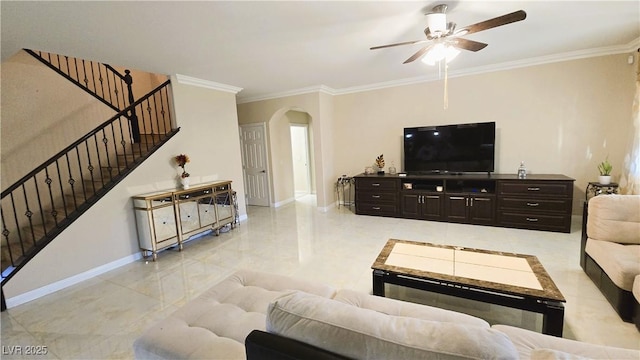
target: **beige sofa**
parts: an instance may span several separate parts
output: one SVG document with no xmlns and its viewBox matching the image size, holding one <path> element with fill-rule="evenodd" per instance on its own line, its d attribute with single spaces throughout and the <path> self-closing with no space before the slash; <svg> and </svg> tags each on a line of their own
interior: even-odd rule
<svg viewBox="0 0 640 360">
<path fill-rule="evenodd" d="M 583 221 L 581 259 L 581 266 L 587 274 L 598 287 L 624 321 L 631 322 L 638 303 L 638 290 L 634 298 L 633 287 L 640 287 L 640 238 L 640 195 L 602 195 L 591 198 L 585 206 Z"/>
<path fill-rule="evenodd" d="M 260 358 L 307 358 L 330 359 L 352 358 L 365 359 L 399 359 L 424 358 L 453 359 L 558 359 L 572 358 L 623 359 L 640 359 L 640 352 L 573 341 L 508 326 L 491 326 L 484 320 L 461 313 L 371 295 L 349 290 L 336 290 L 324 285 L 282 276 L 244 270 L 236 273 L 221 282 L 165 319 L 155 324 L 133 343 L 136 359 L 243 359 L 250 355 L 249 359 Z M 245 351 L 245 340 L 257 332 L 268 336 L 258 350 Z M 298 344 L 306 349 L 301 353 Z"/>
</svg>

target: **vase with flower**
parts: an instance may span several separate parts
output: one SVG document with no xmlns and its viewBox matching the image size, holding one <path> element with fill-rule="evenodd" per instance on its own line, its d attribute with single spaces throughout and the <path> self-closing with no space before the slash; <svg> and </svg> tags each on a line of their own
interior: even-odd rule
<svg viewBox="0 0 640 360">
<path fill-rule="evenodd" d="M 185 154 L 181 154 L 179 155 L 178 155 L 174 158 L 179 167 L 182 168 L 182 172 L 180 176 L 180 180 L 183 188 L 188 190 L 190 183 L 189 185 L 189 180 L 190 174 L 186 171 L 185 167 L 186 163 L 189 163 L 190 161 L 189 157 Z"/>
</svg>

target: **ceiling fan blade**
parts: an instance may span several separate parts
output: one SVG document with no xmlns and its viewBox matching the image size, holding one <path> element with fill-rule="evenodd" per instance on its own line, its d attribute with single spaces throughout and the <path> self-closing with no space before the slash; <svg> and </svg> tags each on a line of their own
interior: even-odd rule
<svg viewBox="0 0 640 360">
<path fill-rule="evenodd" d="M 428 40 L 418 40 L 414 41 L 410 41 L 397 43 L 385 45 L 371 47 L 370 50 L 374 50 L 379 49 L 391 47 L 404 45 L 408 45 L 420 43 L 430 41 Z"/>
<path fill-rule="evenodd" d="M 433 46 L 434 45 L 427 45 L 418 51 L 409 58 L 402 63 L 405 64 L 406 64 L 414 61 L 420 58 L 426 54 Z"/>
<path fill-rule="evenodd" d="M 457 38 L 454 40 L 452 40 L 452 45 L 458 48 L 470 51 L 476 52 L 486 47 L 488 44 L 481 42 L 476 41 L 462 38 Z"/>
<path fill-rule="evenodd" d="M 456 31 L 456 34 L 464 35 L 474 33 L 485 30 L 504 25 L 523 20 L 526 18 L 526 11 L 520 10 L 515 12 L 501 16 L 481 22 L 461 28 L 460 30 Z"/>
</svg>

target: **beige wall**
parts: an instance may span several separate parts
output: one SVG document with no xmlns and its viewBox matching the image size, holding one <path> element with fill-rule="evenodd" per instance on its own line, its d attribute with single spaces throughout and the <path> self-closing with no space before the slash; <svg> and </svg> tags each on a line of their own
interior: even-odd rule
<svg viewBox="0 0 640 360">
<path fill-rule="evenodd" d="M 635 77 L 634 66 L 627 64 L 628 54 L 618 54 L 514 69 L 449 79 L 449 109 L 443 109 L 444 80 L 333 96 L 323 93 L 309 94 L 242 104 L 238 105 L 238 115 L 240 123 L 266 121 L 280 109 L 300 108 L 310 113 L 314 123 L 313 130 L 321 132 L 321 136 L 314 137 L 316 166 L 322 170 L 316 176 L 321 185 L 317 190 L 324 193 L 324 203 L 318 202 L 320 208 L 334 203 L 333 192 L 334 181 L 342 174 L 354 175 L 362 172 L 366 166 L 371 166 L 378 155 L 384 154 L 387 166 L 394 163 L 397 169 L 402 169 L 402 133 L 403 127 L 475 122 L 495 121 L 497 126 L 496 143 L 496 173 L 515 173 L 520 161 L 524 161 L 530 173 L 561 173 L 576 179 L 574 191 L 574 214 L 580 214 L 585 188 L 589 181 L 597 181 L 597 164 L 608 156 L 614 167 L 613 176 L 615 181 L 619 180 L 623 160 L 632 138 L 633 130 L 631 114 Z"/>
<path fill-rule="evenodd" d="M 131 196 L 159 189 L 171 188 L 178 185 L 177 175 L 179 171 L 173 160 L 174 155 L 186 152 L 192 160 L 186 167 L 192 175 L 192 183 L 222 179 L 233 180 L 232 187 L 237 191 L 241 216 L 245 217 L 244 194 L 236 111 L 235 94 L 177 83 L 174 78 L 172 81 L 177 124 L 182 130 L 134 171 L 60 235 L 20 271 L 3 289 L 8 299 L 24 293 L 86 272 L 97 271 L 102 267 L 135 255 L 139 252 Z"/>
<path fill-rule="evenodd" d="M 520 161 L 524 161 L 529 172 L 538 174 L 561 173 L 576 179 L 574 191 L 574 213 L 579 215 L 586 185 L 590 181 L 597 181 L 597 164 L 608 156 L 614 167 L 614 180 L 618 180 L 622 167 L 622 162 L 632 135 L 631 107 L 634 91 L 634 67 L 627 64 L 627 54 L 622 54 L 535 66 L 449 79 L 449 108 L 443 110 L 443 81 L 439 81 L 344 95 L 335 97 L 335 112 L 337 128 L 333 145 L 339 155 L 342 149 L 349 149 L 348 156 L 336 156 L 335 168 L 343 173 L 354 174 L 362 172 L 365 166 L 370 166 L 378 155 L 383 153 L 388 166 L 393 160 L 399 170 L 402 166 L 402 132 L 404 127 L 458 123 L 495 121 L 497 129 L 496 140 L 496 173 L 515 173 Z"/>
<path fill-rule="evenodd" d="M 290 201 L 294 193 L 292 173 L 284 174 L 285 167 L 284 162 L 291 164 L 291 156 L 289 128 L 289 121 L 286 117 L 287 112 L 292 110 L 308 114 L 312 144 L 311 154 L 313 158 L 315 172 L 313 182 L 316 186 L 317 203 L 319 208 L 325 209 L 334 202 L 332 183 L 336 181 L 326 181 L 334 175 L 327 175 L 322 163 L 327 162 L 326 157 L 329 152 L 323 147 L 323 137 L 331 138 L 327 132 L 331 130 L 332 115 L 330 108 L 333 100 L 332 96 L 321 93 L 310 93 L 290 97 L 266 100 L 238 105 L 238 119 L 240 124 L 261 123 L 267 123 L 268 143 L 270 158 L 270 167 L 272 203 L 276 205 Z M 289 143 L 288 150 L 279 144 L 281 142 Z M 283 167 L 278 167 L 279 161 L 282 161 Z"/>
<path fill-rule="evenodd" d="M 2 189 L 6 188 L 48 159 L 53 155 L 117 113 L 47 67 L 26 52 L 21 50 L 2 64 L 0 76 L 1 80 L 2 107 L 0 111 L 1 127 L 1 148 L 0 155 L 2 166 L 1 179 Z M 134 81 L 133 90 L 136 99 L 145 95 L 165 81 L 168 77 L 136 70 L 131 70 Z M 125 67 L 114 67 L 123 74 Z"/>
<path fill-rule="evenodd" d="M 2 189 L 5 189 L 52 156 L 115 114 L 115 112 L 56 73 L 48 68 L 23 50 L 1 64 L 1 97 L 2 104 L 0 112 L 1 136 L 1 146 L 0 155 L 2 167 L 1 176 Z"/>
</svg>

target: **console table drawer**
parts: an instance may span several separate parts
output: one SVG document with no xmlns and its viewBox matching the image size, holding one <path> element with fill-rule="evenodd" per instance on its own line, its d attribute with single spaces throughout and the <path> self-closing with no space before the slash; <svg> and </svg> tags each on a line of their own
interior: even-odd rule
<svg viewBox="0 0 640 360">
<path fill-rule="evenodd" d="M 560 212 L 565 213 L 571 211 L 572 201 L 571 199 L 556 199 L 524 198 L 501 197 L 499 200 L 499 208 L 502 210 L 522 211 L 526 212 L 543 211 Z"/>
<path fill-rule="evenodd" d="M 399 190 L 399 181 L 395 179 L 383 178 L 356 178 L 356 186 L 360 191 L 377 190 L 384 190 L 395 191 Z"/>
<path fill-rule="evenodd" d="M 522 228 L 536 230 L 552 230 L 569 232 L 571 219 L 570 216 L 564 215 L 534 214 L 530 213 L 502 212 L 499 216 L 499 223 L 501 226 Z"/>
<path fill-rule="evenodd" d="M 397 202 L 398 198 L 398 194 L 395 192 L 356 192 L 356 202 L 371 203 L 393 203 Z"/>
<path fill-rule="evenodd" d="M 572 197 L 572 183 L 568 182 L 529 182 L 525 181 L 502 181 L 499 185 L 499 193 L 502 195 L 522 195 L 526 194 L 528 196 L 555 196 Z"/>
<path fill-rule="evenodd" d="M 357 214 L 371 215 L 388 216 L 395 216 L 397 213 L 397 206 L 394 204 L 387 204 L 365 203 L 360 203 L 356 202 L 356 210 Z"/>
</svg>

